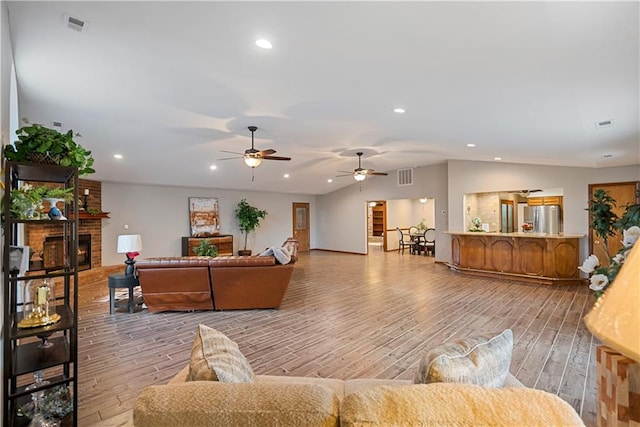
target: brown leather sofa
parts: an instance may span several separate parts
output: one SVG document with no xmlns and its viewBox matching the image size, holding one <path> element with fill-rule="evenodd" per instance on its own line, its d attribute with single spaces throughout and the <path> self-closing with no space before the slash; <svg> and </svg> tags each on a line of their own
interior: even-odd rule
<svg viewBox="0 0 640 427">
<path fill-rule="evenodd" d="M 137 262 L 136 266 L 145 304 L 150 312 L 173 311 L 247 309 L 262 308 L 279 308 L 293 273 L 293 264 L 279 265 L 273 256 L 260 256 L 240 257 L 230 256 L 213 258 L 205 257 L 170 257 L 143 259 Z"/>
</svg>

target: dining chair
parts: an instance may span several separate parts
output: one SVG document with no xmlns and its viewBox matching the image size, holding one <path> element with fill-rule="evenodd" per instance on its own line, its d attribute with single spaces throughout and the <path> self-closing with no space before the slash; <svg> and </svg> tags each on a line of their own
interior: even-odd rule
<svg viewBox="0 0 640 427">
<path fill-rule="evenodd" d="M 413 234 L 417 234 L 419 231 L 419 229 L 415 226 L 410 226 L 408 231 L 409 235 Z"/>
<path fill-rule="evenodd" d="M 399 228 L 395 228 L 398 234 L 399 243 L 398 250 L 399 254 L 402 249 L 402 253 L 404 253 L 405 246 L 409 248 L 411 253 L 413 253 L 414 249 L 414 242 L 410 240 L 406 240 L 405 236 L 406 237 L 409 237 L 408 235 L 406 236 L 404 234 Z"/>
<path fill-rule="evenodd" d="M 424 252 L 425 257 L 429 252 L 435 257 L 435 245 L 436 233 L 434 228 L 429 228 L 424 232 L 424 236 L 422 241 L 421 248 Z"/>
</svg>

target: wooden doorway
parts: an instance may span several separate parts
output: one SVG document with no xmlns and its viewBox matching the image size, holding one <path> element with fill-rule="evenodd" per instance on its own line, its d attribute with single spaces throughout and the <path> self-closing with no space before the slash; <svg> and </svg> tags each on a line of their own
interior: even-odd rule
<svg viewBox="0 0 640 427">
<path fill-rule="evenodd" d="M 592 199 L 594 191 L 601 189 L 605 190 L 616 202 L 616 206 L 613 210 L 619 218 L 624 214 L 626 204 L 640 203 L 638 196 L 638 191 L 640 191 L 640 181 L 634 182 L 605 183 L 603 184 L 589 184 L 588 188 L 589 196 L 588 201 Z M 593 230 L 589 227 L 589 253 L 597 256 L 602 265 L 608 265 L 609 260 L 598 237 L 594 234 Z M 622 231 L 617 231 L 616 236 L 609 236 L 607 241 L 610 255 L 613 256 L 621 249 Z M 591 223 L 591 216 L 588 221 Z"/>
<path fill-rule="evenodd" d="M 303 252 L 308 252 L 310 248 L 310 207 L 309 203 L 294 202 L 292 205 L 293 231 L 293 238 L 298 240 L 298 251 Z"/>
<path fill-rule="evenodd" d="M 386 227 L 387 229 L 386 212 L 386 201 L 381 200 L 367 202 L 368 207 L 367 212 L 367 247 L 374 246 L 379 246 L 382 251 L 386 251 L 387 242 Z"/>
</svg>

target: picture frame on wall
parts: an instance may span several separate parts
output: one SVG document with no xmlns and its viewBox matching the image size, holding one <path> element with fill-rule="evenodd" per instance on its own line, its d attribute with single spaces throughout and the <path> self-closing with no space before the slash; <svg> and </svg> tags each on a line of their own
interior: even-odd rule
<svg viewBox="0 0 640 427">
<path fill-rule="evenodd" d="M 215 198 L 189 197 L 189 216 L 191 233 L 191 237 L 208 237 L 215 236 L 220 234 L 220 226 L 218 200 L 219 199 Z"/>
</svg>

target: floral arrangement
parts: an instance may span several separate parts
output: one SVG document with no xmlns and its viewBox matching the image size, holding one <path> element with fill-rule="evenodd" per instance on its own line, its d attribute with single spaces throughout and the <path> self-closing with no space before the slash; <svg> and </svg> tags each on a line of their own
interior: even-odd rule
<svg viewBox="0 0 640 427">
<path fill-rule="evenodd" d="M 481 227 L 482 223 L 482 222 L 481 218 L 477 217 L 474 217 L 471 221 L 472 226 L 473 224 L 473 228 L 470 229 L 470 231 L 482 231 Z"/>
<path fill-rule="evenodd" d="M 600 267 L 600 261 L 596 255 L 591 254 L 578 269 L 588 274 L 593 274 L 590 278 L 590 289 L 594 291 L 596 298 L 599 298 L 604 292 L 610 283 L 614 280 L 632 247 L 640 237 L 640 226 L 633 226 L 623 231 L 622 247 L 615 256 L 611 257 L 609 265 Z"/>
<path fill-rule="evenodd" d="M 616 206 L 615 201 L 606 191 L 598 188 L 594 193 L 587 210 L 591 213 L 591 221 L 590 226 L 598 237 L 602 240 L 604 252 L 609 259 L 608 265 L 602 266 L 600 261 L 595 254 L 590 255 L 578 269 L 590 275 L 590 289 L 594 291 L 596 300 L 603 294 L 609 285 L 615 279 L 632 247 L 640 238 L 640 204 L 630 204 L 626 206 L 624 214 L 619 218 L 612 208 Z M 623 230 L 622 246 L 618 252 L 612 256 L 609 251 L 608 238 L 616 235 L 616 230 Z"/>
</svg>

